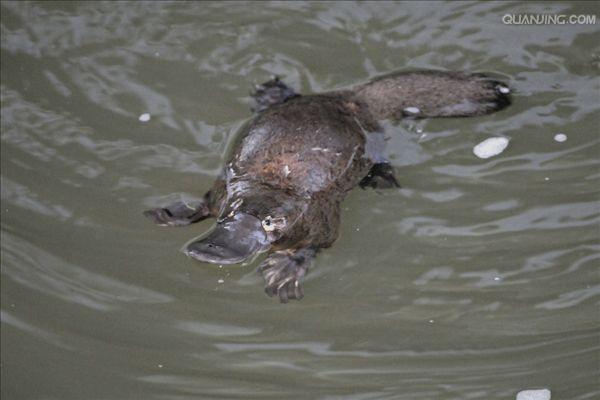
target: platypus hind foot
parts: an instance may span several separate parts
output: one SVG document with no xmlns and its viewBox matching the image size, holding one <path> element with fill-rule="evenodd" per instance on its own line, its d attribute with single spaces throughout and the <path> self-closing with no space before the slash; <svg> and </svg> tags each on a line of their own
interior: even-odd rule
<svg viewBox="0 0 600 400">
<path fill-rule="evenodd" d="M 278 251 L 271 254 L 259 267 L 259 272 L 261 272 L 266 282 L 265 292 L 268 296 L 272 297 L 277 294 L 282 303 L 286 303 L 291 299 L 301 300 L 304 296 L 302 288 L 299 281 L 306 273 L 315 255 L 315 250 L 308 248 L 297 250 Z"/>
<path fill-rule="evenodd" d="M 203 220 L 211 215 L 210 211 L 204 200 L 200 200 L 190 203 L 186 203 L 182 201 L 175 202 L 165 207 L 152 209 L 144 211 L 144 215 L 155 222 L 156 224 L 166 226 L 183 226 Z"/>
<path fill-rule="evenodd" d="M 259 112 L 277 104 L 282 103 L 291 98 L 299 96 L 295 91 L 283 82 L 276 75 L 272 79 L 262 84 L 255 86 L 255 91 L 251 93 L 251 97 L 255 100 L 255 106 L 252 110 Z"/>
<path fill-rule="evenodd" d="M 363 189 L 370 187 L 374 189 L 378 189 L 399 188 L 400 186 L 397 181 L 394 175 L 393 170 L 390 164 L 386 162 L 374 164 L 368 174 L 359 182 L 359 186 Z"/>
</svg>

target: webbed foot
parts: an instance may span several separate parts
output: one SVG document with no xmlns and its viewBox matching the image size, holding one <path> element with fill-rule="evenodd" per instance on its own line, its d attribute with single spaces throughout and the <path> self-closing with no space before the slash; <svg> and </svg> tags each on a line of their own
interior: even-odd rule
<svg viewBox="0 0 600 400">
<path fill-rule="evenodd" d="M 259 267 L 259 272 L 261 272 L 266 282 L 265 292 L 270 297 L 277 295 L 282 303 L 286 303 L 291 299 L 301 300 L 304 296 L 302 288 L 300 284 L 300 280 L 306 273 L 315 255 L 315 249 L 306 248 L 304 249 L 289 251 L 278 251 L 270 255 Z"/>
<path fill-rule="evenodd" d="M 368 174 L 359 182 L 359 186 L 363 189 L 370 187 L 374 189 L 378 189 L 399 188 L 400 186 L 397 181 L 394 175 L 393 169 L 390 164 L 386 162 L 374 164 Z"/>
<path fill-rule="evenodd" d="M 255 86 L 255 91 L 250 95 L 254 99 L 256 104 L 253 110 L 259 112 L 264 110 L 273 105 L 285 102 L 287 100 L 294 97 L 299 96 L 293 89 L 289 87 L 276 76 L 275 75 L 272 79 L 262 84 Z"/>
<path fill-rule="evenodd" d="M 209 209 L 204 201 L 201 200 L 190 203 L 186 203 L 182 201 L 175 202 L 165 207 L 152 209 L 144 211 L 143 214 L 157 224 L 165 226 L 183 226 L 198 222 L 210 216 L 211 214 Z"/>
</svg>

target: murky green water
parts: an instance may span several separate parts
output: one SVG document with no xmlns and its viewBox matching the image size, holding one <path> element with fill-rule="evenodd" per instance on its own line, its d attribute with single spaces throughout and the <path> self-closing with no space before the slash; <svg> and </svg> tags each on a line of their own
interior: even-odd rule
<svg viewBox="0 0 600 400">
<path fill-rule="evenodd" d="M 599 25 L 504 25 L 502 15 L 523 13 L 600 14 L 597 3 L 244 3 L 49 3 L 2 2 L 1 27 L 1 193 L 2 271 L 1 290 L 1 399 L 514 399 L 519 389 L 550 388 L 553 399 L 600 399 L 599 154 L 600 66 Z M 334 247 L 321 253 L 305 284 L 305 300 L 284 306 L 265 296 L 254 265 L 220 267 L 189 260 L 178 250 L 186 241 L 211 227 L 211 221 L 180 229 L 157 228 L 140 215 L 145 208 L 166 203 L 174 192 L 200 197 L 218 173 L 228 141 L 249 115 L 249 86 L 277 73 L 305 93 L 350 85 L 386 72 L 412 67 L 496 72 L 515 88 L 514 104 L 508 110 L 484 118 L 387 123 L 388 151 L 404 189 L 383 193 L 355 190 L 345 202 L 341 237 Z M 512 139 L 501 155 L 485 160 L 474 157 L 472 146 L 493 135 Z M 565 143 L 553 140 L 557 132 L 568 135 Z M 137 120 L 145 112 L 152 114 L 149 123 Z"/>
</svg>

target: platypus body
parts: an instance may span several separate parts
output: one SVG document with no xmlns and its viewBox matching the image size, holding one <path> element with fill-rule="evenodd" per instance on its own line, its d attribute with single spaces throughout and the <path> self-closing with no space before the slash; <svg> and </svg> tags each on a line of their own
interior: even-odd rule
<svg viewBox="0 0 600 400">
<path fill-rule="evenodd" d="M 232 264 L 251 259 L 258 253 L 270 252 L 259 268 L 266 281 L 266 293 L 270 296 L 277 295 L 282 302 L 303 297 L 300 280 L 306 273 L 318 250 L 329 246 L 337 239 L 340 220 L 340 204 L 349 190 L 357 186 L 385 189 L 399 187 L 392 168 L 383 155 L 383 131 L 377 120 L 387 119 L 439 117 L 466 117 L 486 114 L 502 109 L 510 103 L 508 86 L 484 75 L 457 72 L 415 71 L 387 75 L 350 89 L 312 95 L 300 95 L 276 78 L 258 86 L 253 96 L 256 102 L 256 116 L 242 129 L 223 172 L 201 201 L 191 204 L 179 202 L 164 207 L 146 211 L 145 215 L 162 225 L 180 226 L 200 221 L 208 217 L 217 217 L 217 225 L 205 238 L 189 243 L 185 249 L 186 254 L 201 261 L 220 264 Z"/>
</svg>

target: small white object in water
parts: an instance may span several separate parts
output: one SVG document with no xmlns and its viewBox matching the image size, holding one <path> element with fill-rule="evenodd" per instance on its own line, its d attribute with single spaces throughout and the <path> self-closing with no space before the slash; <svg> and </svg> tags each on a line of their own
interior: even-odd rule
<svg viewBox="0 0 600 400">
<path fill-rule="evenodd" d="M 149 113 L 144 113 L 140 115 L 138 119 L 142 122 L 147 122 L 149 121 L 151 117 Z"/>
<path fill-rule="evenodd" d="M 415 107 L 407 107 L 402 110 L 405 112 L 411 114 L 417 114 L 421 112 L 421 110 L 419 108 Z"/>
<path fill-rule="evenodd" d="M 499 85 L 498 88 L 497 86 L 499 92 L 505 94 L 506 94 L 510 93 L 510 89 L 507 87 Z"/>
<path fill-rule="evenodd" d="M 163 368 L 163 365 L 162 364 L 158 364 L 158 368 Z"/>
<path fill-rule="evenodd" d="M 224 281 L 223 279 L 219 279 L 218 282 L 219 283 L 221 284 L 225 282 Z"/>
<path fill-rule="evenodd" d="M 503 279 L 499 276 L 496 276 L 492 279 L 495 281 L 500 281 Z"/>
<path fill-rule="evenodd" d="M 559 133 L 554 136 L 554 140 L 558 142 L 565 142 L 567 139 L 567 135 L 563 133 Z"/>
<path fill-rule="evenodd" d="M 546 389 L 540 389 L 538 390 L 524 390 L 519 392 L 516 397 L 516 400 L 551 400 L 551 394 L 550 390 Z"/>
<path fill-rule="evenodd" d="M 485 159 L 499 154 L 505 150 L 509 143 L 509 139 L 504 137 L 492 137 L 494 138 L 489 138 L 480 143 L 473 148 L 473 152 L 477 157 Z"/>
</svg>

